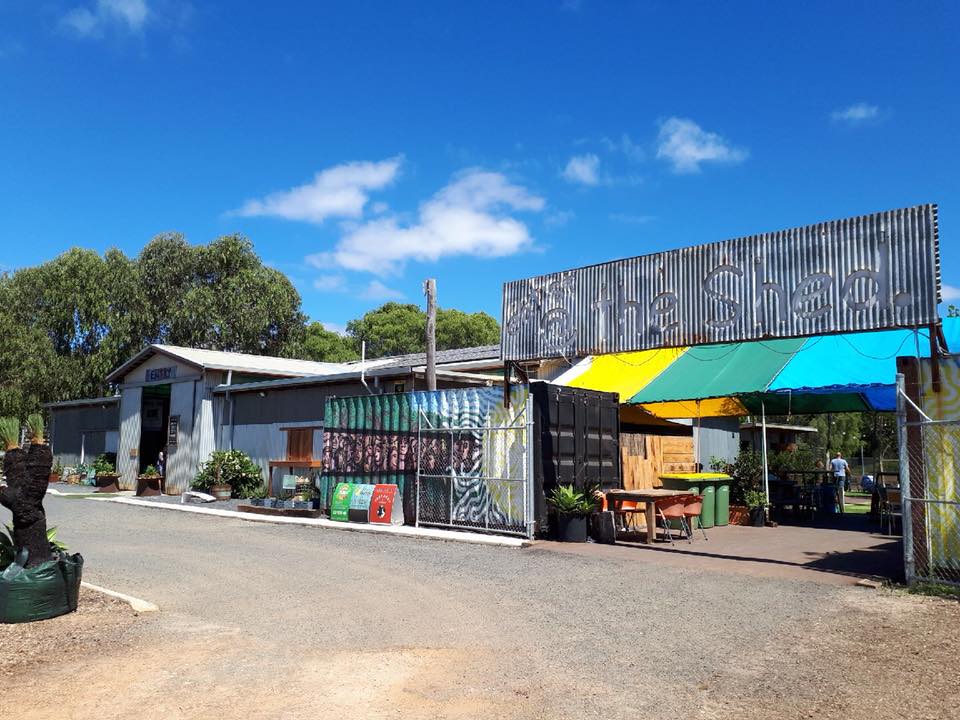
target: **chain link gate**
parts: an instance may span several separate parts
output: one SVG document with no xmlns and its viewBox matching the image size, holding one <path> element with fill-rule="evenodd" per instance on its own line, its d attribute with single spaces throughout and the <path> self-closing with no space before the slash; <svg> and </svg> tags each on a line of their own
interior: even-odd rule
<svg viewBox="0 0 960 720">
<path fill-rule="evenodd" d="M 905 575 L 908 583 L 919 581 L 960 585 L 960 418 L 943 420 L 931 419 L 905 394 L 903 376 L 899 374 L 897 403 L 898 437 L 900 452 L 900 477 Z M 908 405 L 922 419 L 908 422 Z"/>
<path fill-rule="evenodd" d="M 418 413 L 416 465 L 416 525 L 433 526 L 532 537 L 534 524 L 533 499 L 533 440 L 532 401 L 527 397 L 522 409 L 508 424 L 499 426 L 445 427 L 434 421 L 422 410 Z"/>
</svg>

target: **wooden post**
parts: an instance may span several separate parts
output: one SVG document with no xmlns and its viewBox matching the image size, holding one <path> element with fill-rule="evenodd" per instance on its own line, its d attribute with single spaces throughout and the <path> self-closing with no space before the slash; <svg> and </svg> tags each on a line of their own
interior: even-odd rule
<svg viewBox="0 0 960 720">
<path fill-rule="evenodd" d="M 437 388 L 436 382 L 436 279 L 427 279 L 424 284 L 424 290 L 426 297 L 427 310 L 426 329 L 426 373 L 427 389 L 434 392 Z"/>
</svg>

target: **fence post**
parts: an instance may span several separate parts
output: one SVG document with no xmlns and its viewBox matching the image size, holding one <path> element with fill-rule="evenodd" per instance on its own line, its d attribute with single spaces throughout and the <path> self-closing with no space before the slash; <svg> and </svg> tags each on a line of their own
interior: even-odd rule
<svg viewBox="0 0 960 720">
<path fill-rule="evenodd" d="M 534 535 L 535 524 L 534 501 L 534 489 L 535 485 L 534 478 L 535 467 L 534 450 L 534 424 L 533 401 L 532 395 L 529 391 L 529 383 L 527 386 L 528 392 L 524 410 L 525 418 L 525 450 L 526 454 L 525 471 L 526 476 L 522 485 L 524 494 L 524 501 L 525 523 L 528 539 L 532 539 Z"/>
<path fill-rule="evenodd" d="M 916 581 L 912 525 L 912 504 L 910 474 L 910 460 L 907 429 L 906 405 L 905 400 L 905 375 L 899 372 L 896 376 L 896 408 L 899 455 L 899 477 L 901 490 L 903 546 L 905 579 L 908 584 L 912 584 Z"/>
<path fill-rule="evenodd" d="M 416 459 L 415 491 L 416 495 L 415 500 L 415 527 L 419 527 L 419 523 L 420 515 L 419 511 L 420 507 L 420 497 L 421 493 L 420 482 L 422 443 L 421 437 L 422 419 L 421 411 L 418 407 L 417 422 L 417 443 L 415 455 Z"/>
</svg>

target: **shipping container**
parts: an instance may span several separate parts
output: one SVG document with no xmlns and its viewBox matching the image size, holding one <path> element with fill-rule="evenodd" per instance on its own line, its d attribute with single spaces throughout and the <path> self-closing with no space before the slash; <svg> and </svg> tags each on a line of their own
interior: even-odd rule
<svg viewBox="0 0 960 720">
<path fill-rule="evenodd" d="M 605 491 L 621 487 L 619 406 L 617 394 L 556 385 L 540 381 L 530 383 L 530 392 L 533 402 L 534 428 L 534 509 L 539 535 L 545 534 L 548 526 L 548 508 L 545 499 L 557 485 L 572 485 L 580 491 L 596 486 Z"/>
</svg>

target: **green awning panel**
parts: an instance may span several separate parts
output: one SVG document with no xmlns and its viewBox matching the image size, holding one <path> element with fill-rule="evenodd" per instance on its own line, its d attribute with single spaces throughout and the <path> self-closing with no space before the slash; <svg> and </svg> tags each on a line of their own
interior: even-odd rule
<svg viewBox="0 0 960 720">
<path fill-rule="evenodd" d="M 803 338 L 770 340 L 756 342 L 709 345 L 690 348 L 650 383 L 630 399 L 630 403 L 640 404 L 687 400 L 694 398 L 705 399 L 764 392 L 777 375 L 807 340 Z"/>
<path fill-rule="evenodd" d="M 866 412 L 874 409 L 862 394 L 854 392 L 835 391 L 837 392 L 759 393 L 742 395 L 737 398 L 750 413 L 758 415 L 764 410 L 769 415 L 813 414 L 851 412 Z"/>
</svg>

